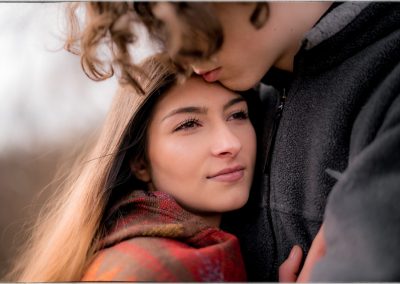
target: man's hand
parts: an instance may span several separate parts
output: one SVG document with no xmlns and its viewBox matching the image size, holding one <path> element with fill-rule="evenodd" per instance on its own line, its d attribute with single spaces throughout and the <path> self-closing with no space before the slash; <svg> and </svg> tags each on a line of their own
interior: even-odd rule
<svg viewBox="0 0 400 284">
<path fill-rule="evenodd" d="M 280 265 L 279 270 L 279 282 L 296 282 L 298 277 L 298 273 L 300 268 L 301 262 L 303 255 L 302 249 L 297 245 L 295 245 L 292 249 L 287 259 Z"/>
<path fill-rule="evenodd" d="M 314 239 L 302 269 L 299 273 L 303 253 L 300 247 L 296 245 L 292 249 L 290 253 L 288 258 L 282 263 L 279 269 L 279 282 L 309 282 L 312 270 L 319 259 L 324 256 L 326 252 L 325 239 L 324 240 L 323 225 Z"/>
</svg>

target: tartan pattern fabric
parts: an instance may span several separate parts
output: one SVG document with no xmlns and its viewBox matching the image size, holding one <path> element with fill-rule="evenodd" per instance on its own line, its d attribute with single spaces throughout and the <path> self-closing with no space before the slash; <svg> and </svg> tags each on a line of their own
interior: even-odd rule
<svg viewBox="0 0 400 284">
<path fill-rule="evenodd" d="M 146 192 L 136 190 L 112 208 L 106 222 L 107 230 L 106 236 L 101 242 L 101 248 L 87 269 L 82 279 L 84 281 L 189 281 L 201 282 L 246 281 L 246 275 L 238 241 L 236 237 L 215 227 L 211 227 L 204 222 L 202 218 L 191 213 L 179 206 L 171 196 L 162 192 Z"/>
</svg>

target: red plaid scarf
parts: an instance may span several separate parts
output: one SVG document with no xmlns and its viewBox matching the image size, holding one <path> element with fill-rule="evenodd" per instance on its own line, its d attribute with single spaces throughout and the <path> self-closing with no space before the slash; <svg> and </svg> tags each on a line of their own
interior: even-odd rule
<svg viewBox="0 0 400 284">
<path fill-rule="evenodd" d="M 135 191 L 111 210 L 111 217 L 110 230 L 102 241 L 102 248 L 87 270 L 83 278 L 84 281 L 231 281 L 246 281 L 246 276 L 238 241 L 236 237 L 217 228 L 208 226 L 200 217 L 185 210 L 176 203 L 174 199 L 164 192 L 153 192 Z"/>
</svg>

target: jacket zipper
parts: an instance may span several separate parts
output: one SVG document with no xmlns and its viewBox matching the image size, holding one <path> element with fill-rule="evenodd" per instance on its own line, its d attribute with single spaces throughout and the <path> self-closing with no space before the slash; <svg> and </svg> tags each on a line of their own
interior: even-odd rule
<svg viewBox="0 0 400 284">
<path fill-rule="evenodd" d="M 273 124 L 271 134 L 269 138 L 268 145 L 268 154 L 264 167 L 264 173 L 268 173 L 270 169 L 271 162 L 272 156 L 272 152 L 273 144 L 275 140 L 279 123 L 285 106 L 286 98 L 286 90 L 284 87 L 281 92 L 281 94 L 279 98 L 279 102 L 277 107 Z"/>
<path fill-rule="evenodd" d="M 271 132 L 269 139 L 267 152 L 267 156 L 264 167 L 264 172 L 268 177 L 268 184 L 269 191 L 263 193 L 263 204 L 268 208 L 266 213 L 267 215 L 268 222 L 270 225 L 271 232 L 271 236 L 273 240 L 274 247 L 272 251 L 270 256 L 275 259 L 272 264 L 272 272 L 274 269 L 278 270 L 278 266 L 276 258 L 277 252 L 276 240 L 276 236 L 273 227 L 273 218 L 271 209 L 270 204 L 271 185 L 270 168 L 271 170 L 272 153 L 277 133 L 278 126 L 280 122 L 285 105 L 286 99 L 286 90 L 284 87 L 280 92 L 277 105 L 274 119 Z M 276 282 L 279 280 L 278 276 L 270 272 L 268 277 Z"/>
<path fill-rule="evenodd" d="M 283 87 L 282 94 L 280 97 L 280 100 L 277 112 L 277 118 L 278 120 L 277 122 L 278 124 L 281 117 L 285 104 L 286 98 L 286 89 L 284 88 Z"/>
</svg>

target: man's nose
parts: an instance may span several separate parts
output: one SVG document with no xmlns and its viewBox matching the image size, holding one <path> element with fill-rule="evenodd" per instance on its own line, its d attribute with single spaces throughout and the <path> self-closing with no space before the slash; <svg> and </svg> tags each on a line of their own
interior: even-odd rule
<svg viewBox="0 0 400 284">
<path fill-rule="evenodd" d="M 218 61 L 216 55 L 215 55 L 213 56 L 212 56 L 208 59 L 197 60 L 195 61 L 190 63 L 191 69 L 192 67 L 193 72 L 199 75 L 203 74 L 208 71 L 210 71 L 218 67 L 217 63 Z"/>
<path fill-rule="evenodd" d="M 217 128 L 213 136 L 213 141 L 211 141 L 212 147 L 212 153 L 214 156 L 225 157 L 235 157 L 239 153 L 242 148 L 242 144 L 240 140 L 234 132 L 226 125 Z"/>
<path fill-rule="evenodd" d="M 194 73 L 198 74 L 196 75 L 201 75 L 201 69 L 197 66 L 199 65 L 191 64 L 191 67 Z"/>
</svg>

